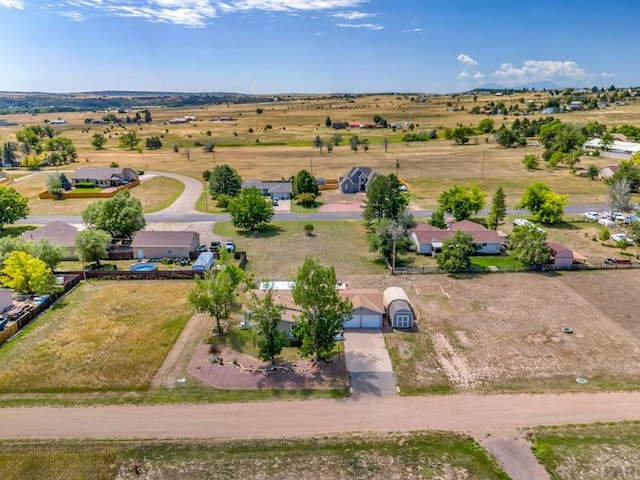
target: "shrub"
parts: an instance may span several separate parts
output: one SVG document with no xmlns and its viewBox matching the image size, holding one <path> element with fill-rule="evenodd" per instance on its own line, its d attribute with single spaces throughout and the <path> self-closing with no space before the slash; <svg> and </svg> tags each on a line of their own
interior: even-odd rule
<svg viewBox="0 0 640 480">
<path fill-rule="evenodd" d="M 219 194 L 216 198 L 216 207 L 226 209 L 228 206 L 232 197 L 226 194 Z"/>
<path fill-rule="evenodd" d="M 199 147 L 203 146 L 203 145 L 202 141 L 198 140 L 195 140 L 194 142 L 194 146 Z"/>
<path fill-rule="evenodd" d="M 94 184 L 91 182 L 77 182 L 75 185 L 76 188 L 94 188 Z"/>
<path fill-rule="evenodd" d="M 420 132 L 422 133 L 407 133 L 402 137 L 402 141 L 406 142 L 425 141 L 429 141 L 429 136 L 424 132 Z"/>
<path fill-rule="evenodd" d="M 177 144 L 173 144 L 173 145 L 172 149 L 174 153 L 178 153 L 179 151 L 179 145 Z"/>
<path fill-rule="evenodd" d="M 112 163 L 111 161 L 110 167 L 113 168 L 118 168 L 119 166 L 119 164 L 117 162 L 113 161 Z"/>
<path fill-rule="evenodd" d="M 313 224 L 305 224 L 303 228 L 304 231 L 307 236 L 312 236 L 314 231 L 314 227 Z"/>
<path fill-rule="evenodd" d="M 299 194 L 296 198 L 296 204 L 300 205 L 306 208 L 312 208 L 316 206 L 316 194 L 309 192 Z"/>
</svg>

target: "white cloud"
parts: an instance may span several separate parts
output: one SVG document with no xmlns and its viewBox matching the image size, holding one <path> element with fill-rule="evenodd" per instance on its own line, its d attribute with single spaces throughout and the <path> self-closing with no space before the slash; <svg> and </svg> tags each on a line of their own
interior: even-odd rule
<svg viewBox="0 0 640 480">
<path fill-rule="evenodd" d="M 377 24 L 370 24 L 366 23 L 368 24 L 336 24 L 336 26 L 344 28 L 364 28 L 374 30 L 381 30 L 385 28 L 381 25 Z"/>
<path fill-rule="evenodd" d="M 478 62 L 471 57 L 465 54 L 460 53 L 457 57 L 457 60 L 467 65 L 474 66 L 478 66 Z"/>
<path fill-rule="evenodd" d="M 462 72 L 460 72 L 456 78 L 459 80 L 464 80 L 469 78 L 470 76 L 466 69 L 463 69 Z"/>
<path fill-rule="evenodd" d="M 24 1 L 20 0 L 0 0 L 0 7 L 11 8 L 22 10 L 24 9 Z"/>
<path fill-rule="evenodd" d="M 347 20 L 356 20 L 373 17 L 377 15 L 376 13 L 368 13 L 356 11 L 351 11 L 349 12 L 343 12 L 335 13 L 330 16 Z"/>
<path fill-rule="evenodd" d="M 483 79 L 485 76 L 482 72 L 478 71 L 474 73 L 473 78 L 477 80 Z"/>
<path fill-rule="evenodd" d="M 412 28 L 414 29 L 404 30 L 401 32 L 405 33 L 423 33 L 423 30 L 420 28 Z"/>
<path fill-rule="evenodd" d="M 65 12 L 60 12 L 59 15 L 69 19 L 73 21 L 82 21 L 85 19 L 84 15 L 79 12 L 75 11 L 63 11 Z"/>
<path fill-rule="evenodd" d="M 500 81 L 507 87 L 516 86 L 532 82 L 543 81 L 565 82 L 573 84 L 578 84 L 591 81 L 598 74 L 590 73 L 573 61 L 528 60 L 520 67 L 516 67 L 509 63 L 501 64 L 500 68 L 491 75 Z"/>
<path fill-rule="evenodd" d="M 369 2 L 369 0 L 229 0 L 226 2 L 219 2 L 218 7 L 225 11 L 247 11 L 252 10 L 275 11 L 287 12 L 294 11 L 310 11 L 329 10 L 341 8 L 355 8 L 361 5 Z"/>
<path fill-rule="evenodd" d="M 616 73 L 607 72 L 604 72 L 600 73 L 600 76 L 605 78 L 614 77 L 616 76 Z"/>
<path fill-rule="evenodd" d="M 314 33 L 314 36 L 325 36 L 328 34 L 324 31 L 318 31 Z"/>
</svg>

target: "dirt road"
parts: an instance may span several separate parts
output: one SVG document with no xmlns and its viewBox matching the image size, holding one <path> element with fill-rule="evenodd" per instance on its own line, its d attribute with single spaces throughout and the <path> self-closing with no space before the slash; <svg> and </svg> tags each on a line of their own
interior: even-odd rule
<svg viewBox="0 0 640 480">
<path fill-rule="evenodd" d="M 476 435 L 502 433 L 522 427 L 541 425 L 632 420 L 640 420 L 640 393 L 604 393 L 600 394 L 537 395 L 505 395 L 487 396 L 465 395 L 434 397 L 370 397 L 358 399 L 294 401 L 278 401 L 258 404 L 252 403 L 192 405 L 112 406 L 81 408 L 0 408 L 0 439 L 51 438 L 209 438 L 268 438 L 309 436 L 350 432 L 384 432 L 432 429 L 472 433 Z"/>
</svg>

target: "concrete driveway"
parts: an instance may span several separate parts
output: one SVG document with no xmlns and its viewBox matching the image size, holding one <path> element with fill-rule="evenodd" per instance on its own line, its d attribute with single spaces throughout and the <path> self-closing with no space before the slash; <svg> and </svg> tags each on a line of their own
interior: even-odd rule
<svg viewBox="0 0 640 480">
<path fill-rule="evenodd" d="M 385 345 L 382 332 L 377 329 L 374 330 L 360 330 L 346 331 L 344 344 L 345 350 L 346 367 L 351 375 L 353 394 L 357 396 L 365 395 L 386 396 L 397 395 L 396 379 L 388 352 Z"/>
</svg>

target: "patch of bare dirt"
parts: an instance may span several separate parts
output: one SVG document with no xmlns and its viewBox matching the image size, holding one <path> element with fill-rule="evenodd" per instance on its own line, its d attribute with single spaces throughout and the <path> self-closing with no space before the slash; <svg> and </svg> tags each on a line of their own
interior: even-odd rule
<svg viewBox="0 0 640 480">
<path fill-rule="evenodd" d="M 432 337 L 433 343 L 438 357 L 438 361 L 444 370 L 450 382 L 465 392 L 475 387 L 477 382 L 473 375 L 472 370 L 467 363 L 465 357 L 455 350 L 455 349 L 444 335 L 435 333 Z"/>
<path fill-rule="evenodd" d="M 217 344 L 215 354 L 210 353 L 210 345 L 205 342 L 200 342 L 187 368 L 188 373 L 203 382 L 216 388 L 233 390 L 248 389 L 254 390 L 267 389 L 325 389 L 346 388 L 348 375 L 343 357 L 334 358 L 326 362 L 316 362 L 312 360 L 305 360 L 294 362 L 282 362 L 273 366 L 253 357 Z"/>
<path fill-rule="evenodd" d="M 322 200 L 324 203 L 319 209 L 320 212 L 356 212 L 361 211 L 364 204 L 365 196 L 364 194 L 344 194 L 337 191 L 322 192 Z"/>
</svg>

